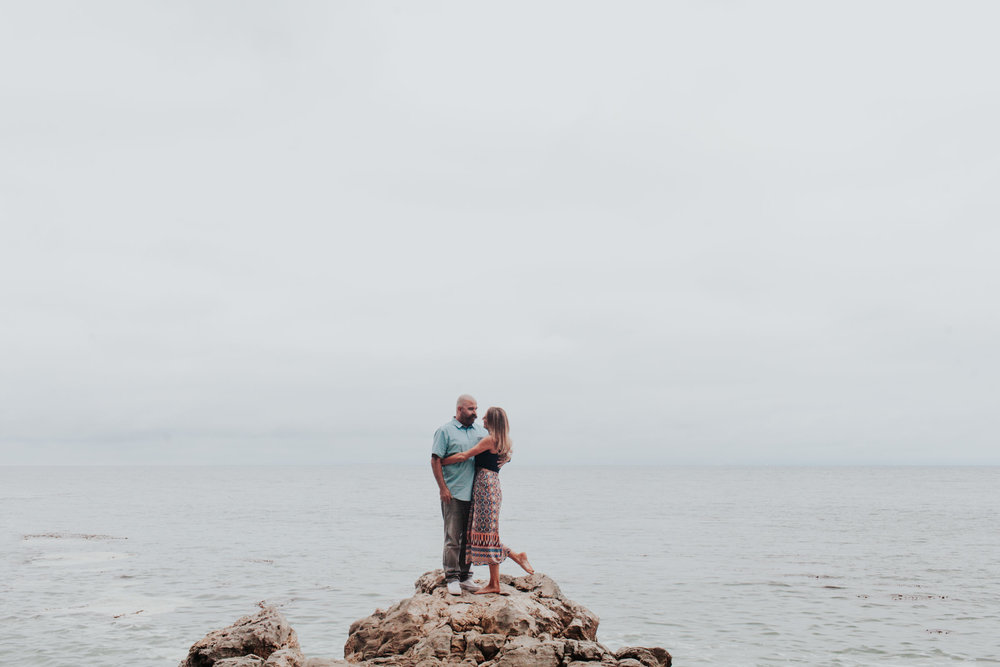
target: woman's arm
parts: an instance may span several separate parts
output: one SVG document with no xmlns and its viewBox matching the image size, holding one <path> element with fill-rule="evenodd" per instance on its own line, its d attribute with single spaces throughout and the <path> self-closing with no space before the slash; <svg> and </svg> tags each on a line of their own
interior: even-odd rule
<svg viewBox="0 0 1000 667">
<path fill-rule="evenodd" d="M 478 454 L 491 448 L 493 441 L 492 437 L 487 436 L 472 448 L 463 452 L 451 455 L 445 458 L 441 461 L 442 465 L 449 465 L 466 461 Z"/>
</svg>

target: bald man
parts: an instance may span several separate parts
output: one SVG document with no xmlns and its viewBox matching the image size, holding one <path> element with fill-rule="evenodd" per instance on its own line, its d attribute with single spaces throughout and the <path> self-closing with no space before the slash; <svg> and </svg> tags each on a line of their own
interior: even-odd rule
<svg viewBox="0 0 1000 667">
<path fill-rule="evenodd" d="M 485 428 L 474 423 L 477 417 L 477 402 L 472 396 L 464 394 L 457 399 L 455 418 L 435 431 L 433 441 L 431 467 L 439 489 L 444 528 L 443 566 L 448 592 L 453 595 L 461 595 L 462 590 L 476 591 L 479 587 L 473 583 L 469 565 L 466 561 L 467 533 L 466 527 L 471 506 L 472 489 L 475 472 L 475 459 L 442 467 L 441 461 L 448 456 L 465 451 L 473 447 L 488 434 Z"/>
</svg>

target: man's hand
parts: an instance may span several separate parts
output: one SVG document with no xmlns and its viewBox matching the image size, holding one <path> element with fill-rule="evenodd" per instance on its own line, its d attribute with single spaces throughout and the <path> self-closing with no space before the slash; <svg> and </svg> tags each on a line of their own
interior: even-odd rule
<svg viewBox="0 0 1000 667">
<path fill-rule="evenodd" d="M 451 502 L 452 496 L 450 491 L 446 486 L 441 489 L 440 494 L 440 498 L 442 502 Z"/>
</svg>

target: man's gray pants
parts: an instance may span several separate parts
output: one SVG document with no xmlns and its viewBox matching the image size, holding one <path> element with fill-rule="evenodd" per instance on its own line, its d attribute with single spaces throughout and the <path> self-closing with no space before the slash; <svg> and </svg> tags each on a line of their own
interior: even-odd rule
<svg viewBox="0 0 1000 667">
<path fill-rule="evenodd" d="M 441 501 L 442 514 L 444 521 L 444 537 L 443 566 L 446 582 L 457 581 L 463 581 L 469 578 L 470 572 L 470 567 L 466 560 L 467 538 L 467 524 L 472 501 L 461 501 L 453 498 L 449 501 Z"/>
</svg>

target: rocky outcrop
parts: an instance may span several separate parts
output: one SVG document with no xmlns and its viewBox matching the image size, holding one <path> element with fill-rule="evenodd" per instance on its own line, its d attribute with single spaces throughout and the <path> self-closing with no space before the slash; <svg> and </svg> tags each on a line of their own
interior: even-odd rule
<svg viewBox="0 0 1000 667">
<path fill-rule="evenodd" d="M 180 663 L 179 667 L 298 667 L 304 667 L 305 659 L 301 652 L 296 634 L 283 616 L 273 607 L 265 607 L 255 615 L 242 617 L 229 627 L 211 632 L 192 646 L 185 660 Z"/>
<path fill-rule="evenodd" d="M 609 667 L 670 667 L 671 655 L 662 648 L 625 647 L 614 653 L 596 640 L 598 616 L 564 596 L 555 582 L 541 573 L 517 578 L 501 575 L 501 594 L 451 596 L 445 591 L 442 570 L 427 572 L 418 579 L 414 596 L 353 623 L 345 649 L 346 661 L 303 657 L 296 636 L 282 616 L 274 608 L 265 608 L 256 616 L 242 618 L 231 627 L 211 633 L 193 646 L 182 667 L 330 667 L 337 665 L 362 665 L 366 667 L 431 667 L 454 665 L 493 667 L 582 667 L 599 664 Z"/>
<path fill-rule="evenodd" d="M 672 661 L 664 649 L 627 648 L 614 653 L 596 641 L 599 618 L 586 608 L 565 597 L 555 582 L 545 575 L 537 574 L 516 578 L 505 575 L 501 577 L 502 594 L 450 596 L 445 590 L 442 572 L 437 569 L 418 578 L 414 596 L 352 624 L 344 655 L 349 662 L 379 665 L 422 667 L 457 664 L 493 667 L 557 667 L 598 663 L 610 666 L 667 667 Z"/>
</svg>

